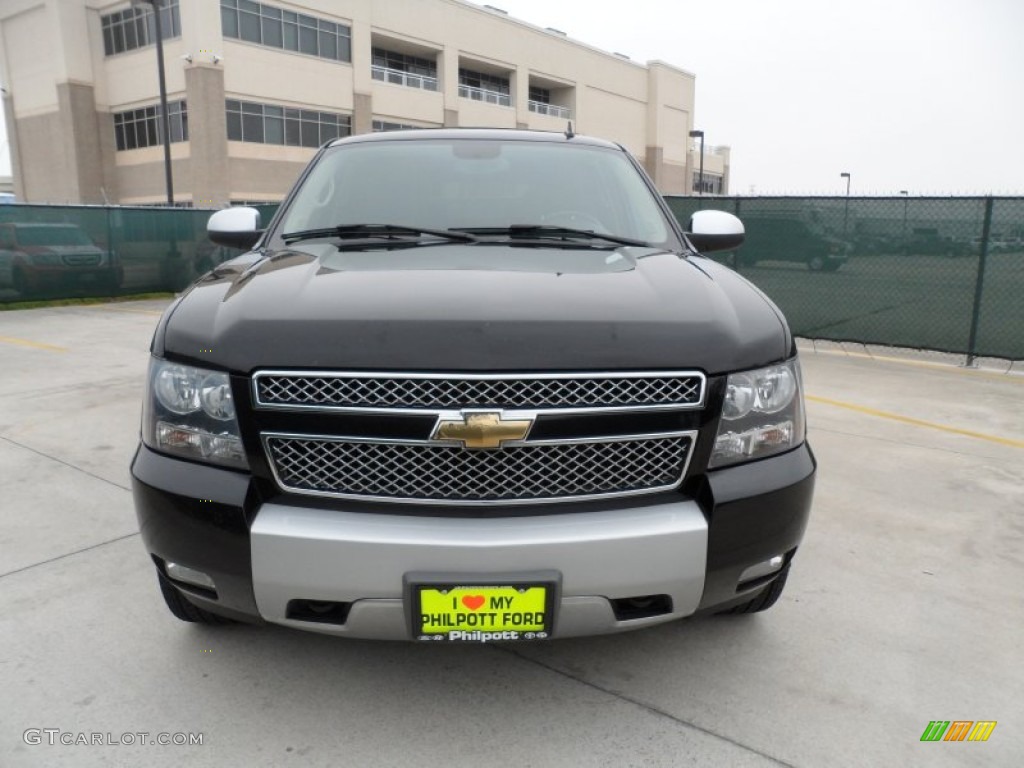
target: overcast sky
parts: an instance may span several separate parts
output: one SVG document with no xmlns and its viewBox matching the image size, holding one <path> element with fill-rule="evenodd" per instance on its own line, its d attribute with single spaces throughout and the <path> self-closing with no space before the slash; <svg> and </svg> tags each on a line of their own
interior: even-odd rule
<svg viewBox="0 0 1024 768">
<path fill-rule="evenodd" d="M 526 21 L 563 30 L 576 39 L 644 62 L 657 58 L 696 74 L 695 128 L 704 130 L 706 143 L 732 146 L 732 193 L 845 193 L 844 170 L 852 174 L 851 194 L 936 193 L 1024 193 L 1024 0 L 625 0 L 487 0 Z"/>
<path fill-rule="evenodd" d="M 707 143 L 731 145 L 733 193 L 834 193 L 846 190 L 842 171 L 852 173 L 851 194 L 893 194 L 904 188 L 912 194 L 1024 193 L 1024 0 L 590 0 L 489 0 L 521 20 L 566 31 L 574 39 L 645 62 L 657 58 L 696 74 L 695 127 L 705 130 Z M 0 173 L 10 173 L 6 139 L 0 121 Z"/>
</svg>

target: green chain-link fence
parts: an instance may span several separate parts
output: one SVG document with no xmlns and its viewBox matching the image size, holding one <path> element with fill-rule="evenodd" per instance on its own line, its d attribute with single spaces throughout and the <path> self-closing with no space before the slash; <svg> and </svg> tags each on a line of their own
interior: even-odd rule
<svg viewBox="0 0 1024 768">
<path fill-rule="evenodd" d="M 667 197 L 668 203 L 685 228 L 694 210 L 719 209 L 738 214 L 747 229 L 746 243 L 735 251 L 712 254 L 763 289 L 782 309 L 796 334 L 803 337 L 878 344 L 1024 360 L 1024 198 L 774 198 Z M 204 233 L 211 210 L 139 207 L 21 205 L 0 206 L 0 304 L 30 298 L 121 295 L 180 290 L 208 269 L 240 252 L 210 244 Z M 276 205 L 260 208 L 264 225 L 272 218 Z"/>
<path fill-rule="evenodd" d="M 207 218 L 215 211 L 185 208 L 19 205 L 0 205 L 0 302 L 85 296 L 113 296 L 179 290 L 216 265 L 242 252 L 213 245 L 206 237 Z M 260 208 L 264 224 L 270 220 L 277 206 Z"/>
<path fill-rule="evenodd" d="M 715 259 L 732 266 L 780 305 L 796 335 L 808 338 L 858 342 L 959 353 L 966 355 L 1024 359 L 1024 198 L 823 198 L 724 198 L 668 197 L 667 202 L 685 228 L 694 210 L 719 209 L 739 215 L 747 231 L 745 243 L 735 251 L 711 254 Z"/>
</svg>

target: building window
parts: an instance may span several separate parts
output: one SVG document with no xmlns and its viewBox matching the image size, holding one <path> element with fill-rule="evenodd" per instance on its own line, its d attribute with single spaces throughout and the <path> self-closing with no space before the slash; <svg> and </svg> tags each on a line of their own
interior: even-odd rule
<svg viewBox="0 0 1024 768">
<path fill-rule="evenodd" d="M 426 59 L 394 52 L 375 46 L 372 50 L 372 63 L 371 72 L 373 79 L 399 85 L 433 91 L 438 91 L 438 85 L 436 63 Z"/>
<path fill-rule="evenodd" d="M 465 98 L 503 106 L 511 106 L 510 87 L 510 82 L 508 78 L 476 72 L 468 69 L 459 68 L 459 96 Z"/>
<path fill-rule="evenodd" d="M 101 21 L 104 43 L 105 55 L 109 56 L 148 46 L 156 42 L 156 26 L 153 12 L 147 8 L 131 7 L 124 10 L 102 16 Z M 178 0 L 170 0 L 161 11 L 161 27 L 164 41 L 181 36 L 180 14 Z"/>
<path fill-rule="evenodd" d="M 422 126 L 413 125 L 375 119 L 372 122 L 372 132 L 386 132 L 391 131 L 417 129 Z"/>
<path fill-rule="evenodd" d="M 165 201 L 138 203 L 130 203 L 129 205 L 137 207 L 158 208 L 194 208 L 193 201 L 188 201 L 176 200 L 172 205 Z M 186 228 L 177 228 L 181 231 L 179 235 L 170 235 L 162 237 L 148 237 L 150 241 L 168 240 L 177 237 L 181 239 L 191 240 L 194 235 Z M 126 237 L 125 240 L 140 240 L 144 238 L 130 238 Z"/>
<path fill-rule="evenodd" d="M 351 118 L 347 115 L 233 100 L 227 100 L 226 106 L 228 140 L 316 148 L 330 140 L 351 134 Z"/>
<path fill-rule="evenodd" d="M 220 0 L 223 37 L 232 38 L 327 59 L 347 62 L 351 62 L 351 32 L 348 26 L 323 19 L 286 10 L 250 0 Z"/>
<path fill-rule="evenodd" d="M 541 104 L 550 104 L 550 89 L 534 86 L 529 86 L 529 100 Z"/>
<path fill-rule="evenodd" d="M 694 192 L 701 192 L 705 194 L 722 194 L 723 186 L 723 177 L 711 174 L 705 172 L 703 178 L 703 190 L 701 190 L 701 182 L 699 173 L 694 174 L 692 187 Z"/>
<path fill-rule="evenodd" d="M 155 105 L 122 112 L 114 113 L 114 121 L 116 149 L 120 151 L 162 145 L 163 127 L 159 105 Z M 168 103 L 169 135 L 171 143 L 188 141 L 188 126 L 186 102 L 182 100 Z"/>
</svg>

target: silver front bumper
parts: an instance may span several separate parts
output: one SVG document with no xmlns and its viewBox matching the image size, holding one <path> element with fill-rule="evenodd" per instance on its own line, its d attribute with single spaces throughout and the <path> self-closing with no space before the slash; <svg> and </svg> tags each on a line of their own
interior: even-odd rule
<svg viewBox="0 0 1024 768">
<path fill-rule="evenodd" d="M 471 575 L 557 570 L 561 575 L 561 602 L 556 608 L 554 637 L 607 633 L 642 627 L 693 614 L 699 604 L 704 587 L 708 531 L 706 520 L 695 502 L 678 500 L 656 505 L 607 511 L 503 518 L 451 518 L 369 514 L 268 504 L 260 508 L 251 530 L 253 584 L 257 607 L 265 620 L 301 629 L 368 639 L 410 639 L 403 597 L 403 576 L 408 572 L 464 573 Z M 286 606 L 291 599 L 352 602 L 346 624 L 336 625 L 286 619 Z M 627 621 L 616 621 L 609 599 L 667 593 L 672 599 L 673 613 Z"/>
</svg>

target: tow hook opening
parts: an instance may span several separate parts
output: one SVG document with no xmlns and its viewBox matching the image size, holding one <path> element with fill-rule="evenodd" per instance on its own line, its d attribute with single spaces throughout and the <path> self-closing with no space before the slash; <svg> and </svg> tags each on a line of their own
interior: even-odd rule
<svg viewBox="0 0 1024 768">
<path fill-rule="evenodd" d="M 286 619 L 340 625 L 345 625 L 352 603 L 331 601 L 296 599 L 289 601 L 286 607 Z"/>
<path fill-rule="evenodd" d="M 613 612 L 617 621 L 634 620 L 672 613 L 672 600 L 669 595 L 661 594 L 614 599 L 611 600 Z"/>
</svg>

